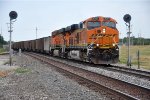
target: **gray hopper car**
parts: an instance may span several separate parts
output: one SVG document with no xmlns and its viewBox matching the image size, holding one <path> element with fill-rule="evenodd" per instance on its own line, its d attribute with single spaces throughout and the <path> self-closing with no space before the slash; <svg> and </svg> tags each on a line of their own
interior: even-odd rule
<svg viewBox="0 0 150 100">
<path fill-rule="evenodd" d="M 38 52 L 43 53 L 44 51 L 44 44 L 43 46 L 44 42 L 44 38 L 39 38 L 41 39 L 36 39 L 36 52 Z"/>
<path fill-rule="evenodd" d="M 49 54 L 50 52 L 50 48 L 51 44 L 50 46 L 51 38 L 51 36 L 47 36 L 49 37 L 44 37 L 39 39 L 33 40 L 24 41 L 18 42 L 13 43 L 12 48 L 16 50 L 19 50 L 20 49 L 24 51 L 29 51 L 43 53 Z"/>
<path fill-rule="evenodd" d="M 36 50 L 36 40 L 31 40 L 31 51 L 35 52 Z"/>
<path fill-rule="evenodd" d="M 44 37 L 44 53 L 48 54 L 50 51 L 50 43 L 51 37 L 49 35 L 48 37 Z"/>
</svg>

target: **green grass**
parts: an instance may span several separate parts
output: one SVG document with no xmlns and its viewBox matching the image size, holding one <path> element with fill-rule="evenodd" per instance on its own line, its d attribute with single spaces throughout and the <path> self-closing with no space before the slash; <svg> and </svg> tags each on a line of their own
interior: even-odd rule
<svg viewBox="0 0 150 100">
<path fill-rule="evenodd" d="M 0 54 L 4 52 L 6 51 L 2 48 L 0 48 Z"/>
<path fill-rule="evenodd" d="M 140 64 L 141 68 L 148 69 L 150 70 L 150 45 L 146 45 L 148 46 L 131 46 L 130 51 L 131 49 L 131 64 L 133 65 L 137 65 L 138 64 L 137 57 L 137 52 L 139 49 L 140 55 Z M 126 64 L 127 62 L 127 55 L 128 53 L 127 46 L 121 46 L 120 49 L 120 55 L 119 60 L 120 58 L 120 63 Z"/>
<path fill-rule="evenodd" d="M 31 70 L 26 68 L 18 68 L 14 71 L 17 73 L 26 73 L 31 72 Z"/>
</svg>

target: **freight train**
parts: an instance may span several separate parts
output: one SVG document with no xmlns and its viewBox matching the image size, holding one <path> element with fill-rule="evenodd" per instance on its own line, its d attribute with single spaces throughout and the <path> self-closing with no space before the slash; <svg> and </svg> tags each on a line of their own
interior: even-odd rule
<svg viewBox="0 0 150 100">
<path fill-rule="evenodd" d="M 62 28 L 58 30 L 53 31 L 51 36 L 41 38 L 33 40 L 26 41 L 22 41 L 13 43 L 12 48 L 16 50 L 20 49 L 24 51 L 28 51 L 48 54 L 51 56 L 57 56 L 68 59 L 74 59 L 91 63 L 98 64 L 110 64 L 117 63 L 119 60 L 119 50 L 118 46 L 119 38 L 119 33 L 116 27 L 117 23 L 115 19 L 109 17 L 105 17 L 99 16 L 97 17 L 92 17 L 79 23 L 80 24 L 73 24 L 64 28 Z"/>
</svg>

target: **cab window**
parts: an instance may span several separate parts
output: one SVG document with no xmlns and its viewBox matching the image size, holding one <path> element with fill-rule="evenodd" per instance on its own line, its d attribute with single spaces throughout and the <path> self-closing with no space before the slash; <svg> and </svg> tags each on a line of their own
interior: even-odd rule
<svg viewBox="0 0 150 100">
<path fill-rule="evenodd" d="M 114 22 L 102 22 L 102 26 L 107 26 L 111 28 L 116 28 L 116 23 Z"/>
<path fill-rule="evenodd" d="M 99 22 L 89 22 L 87 23 L 87 27 L 89 30 L 92 29 L 97 28 L 101 26 L 101 23 Z"/>
</svg>

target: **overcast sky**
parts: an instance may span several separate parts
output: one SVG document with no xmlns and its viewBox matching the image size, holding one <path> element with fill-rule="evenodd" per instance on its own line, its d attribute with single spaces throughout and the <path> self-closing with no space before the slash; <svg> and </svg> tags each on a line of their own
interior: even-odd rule
<svg viewBox="0 0 150 100">
<path fill-rule="evenodd" d="M 9 12 L 11 11 L 15 11 L 18 13 L 18 17 L 16 22 L 14 22 L 13 27 L 12 39 L 13 41 L 17 41 L 35 39 L 36 37 L 36 26 L 38 29 L 38 38 L 47 36 L 51 35 L 51 32 L 57 29 L 59 29 L 65 27 L 69 25 L 78 23 L 90 17 L 99 16 L 111 17 L 117 20 L 118 24 L 117 23 L 117 27 L 120 33 L 121 33 L 120 38 L 127 36 L 126 32 L 127 32 L 126 28 L 125 23 L 123 20 L 123 16 L 126 14 L 130 14 L 132 17 L 131 23 L 132 27 L 131 31 L 132 31 L 131 37 L 133 35 L 137 37 L 140 32 L 141 36 L 146 38 L 150 38 L 150 0 L 0 0 L 0 27 L 2 31 L 0 31 L 2 34 L 5 40 L 9 40 L 9 36 L 7 24 L 5 24 L 9 22 Z"/>
</svg>

